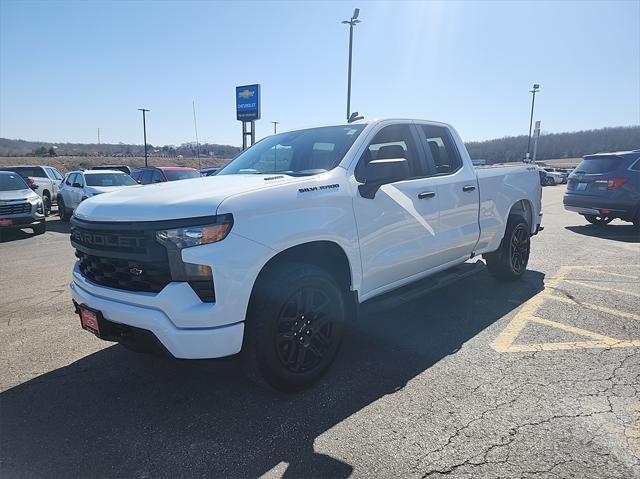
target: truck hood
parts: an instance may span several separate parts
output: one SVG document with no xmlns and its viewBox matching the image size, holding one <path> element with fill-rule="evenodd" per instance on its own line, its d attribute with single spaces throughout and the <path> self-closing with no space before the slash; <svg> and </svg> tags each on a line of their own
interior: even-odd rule
<svg viewBox="0 0 640 479">
<path fill-rule="evenodd" d="M 29 200 L 33 202 L 34 200 L 39 199 L 39 196 L 30 189 L 23 189 L 21 190 L 0 191 L 0 201 Z"/>
<path fill-rule="evenodd" d="M 215 215 L 218 206 L 225 198 L 241 193 L 269 187 L 279 183 L 295 181 L 301 178 L 284 177 L 267 181 L 264 178 L 273 178 L 279 175 L 253 175 L 229 175 L 206 177 L 129 187 L 113 192 L 98 195 L 83 201 L 75 211 L 75 217 L 89 221 L 154 221 Z"/>
</svg>

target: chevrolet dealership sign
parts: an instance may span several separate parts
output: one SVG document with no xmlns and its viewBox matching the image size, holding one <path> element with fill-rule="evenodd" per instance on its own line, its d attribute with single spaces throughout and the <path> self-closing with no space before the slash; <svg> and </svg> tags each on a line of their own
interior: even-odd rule
<svg viewBox="0 0 640 479">
<path fill-rule="evenodd" d="M 236 100 L 237 120 L 244 121 L 251 121 L 260 119 L 260 85 L 258 84 L 242 86 L 236 87 Z"/>
</svg>

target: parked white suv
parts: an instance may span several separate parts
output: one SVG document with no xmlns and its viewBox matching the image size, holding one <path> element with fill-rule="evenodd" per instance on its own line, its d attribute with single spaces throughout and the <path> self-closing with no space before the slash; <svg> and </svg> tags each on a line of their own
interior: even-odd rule
<svg viewBox="0 0 640 479">
<path fill-rule="evenodd" d="M 128 175 L 120 171 L 114 170 L 88 170 L 86 171 L 73 171 L 68 173 L 65 177 L 57 196 L 58 210 L 60 217 L 62 221 L 68 221 L 79 204 L 86 199 L 101 194 L 115 191 L 132 186 L 137 186 L 137 183 Z"/>
<path fill-rule="evenodd" d="M 541 220 L 541 191 L 537 166 L 523 164 L 475 169 L 459 135 L 447 124 L 416 120 L 375 120 L 288 132 L 265 138 L 235 158 L 215 176 L 155 184 L 88 199 L 77 208 L 71 223 L 71 239 L 77 258 L 70 290 L 83 327 L 105 340 L 118 341 L 131 348 L 152 348 L 182 359 L 214 358 L 241 353 L 249 376 L 283 390 L 300 389 L 320 377 L 337 354 L 346 321 L 354 320 L 363 302 L 385 301 L 386 294 L 401 287 L 423 291 L 426 277 L 436 285 L 464 269 L 466 260 L 483 254 L 490 272 L 500 279 L 515 280 L 525 273 L 530 251 L 530 236 L 539 232 Z"/>
<path fill-rule="evenodd" d="M 17 166 L 2 167 L 3 170 L 14 171 L 24 178 L 28 182 L 30 187 L 35 186 L 34 190 L 42 199 L 46 215 L 50 215 L 52 206 L 56 204 L 57 194 L 63 178 L 62 174 L 54 167 L 43 165 L 21 165 Z"/>
</svg>

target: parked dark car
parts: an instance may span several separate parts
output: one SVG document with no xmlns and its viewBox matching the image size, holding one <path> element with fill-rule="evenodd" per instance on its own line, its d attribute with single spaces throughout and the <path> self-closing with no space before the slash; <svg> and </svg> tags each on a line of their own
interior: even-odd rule
<svg viewBox="0 0 640 479">
<path fill-rule="evenodd" d="M 585 156 L 583 160 L 569 176 L 567 189 L 565 193 L 563 202 L 566 210 L 577 212 L 585 217 L 591 224 L 605 225 L 617 218 L 634 223 L 636 227 L 640 229 L 640 150 L 626 152 L 602 153 Z"/>
<path fill-rule="evenodd" d="M 219 167 L 209 167 L 207 168 L 201 168 L 200 172 L 203 177 L 208 176 L 213 176 L 217 174 L 220 169 Z"/>
<path fill-rule="evenodd" d="M 141 184 L 147 184 L 195 178 L 202 176 L 199 171 L 195 169 L 186 167 L 143 167 L 145 168 L 134 169 L 131 174 L 132 178 Z"/>
<path fill-rule="evenodd" d="M 90 169 L 95 170 L 114 170 L 121 171 L 129 175 L 131 175 L 133 170 L 132 169 L 132 168 L 126 165 L 119 165 L 115 164 L 117 165 L 104 165 L 94 166 Z"/>
</svg>

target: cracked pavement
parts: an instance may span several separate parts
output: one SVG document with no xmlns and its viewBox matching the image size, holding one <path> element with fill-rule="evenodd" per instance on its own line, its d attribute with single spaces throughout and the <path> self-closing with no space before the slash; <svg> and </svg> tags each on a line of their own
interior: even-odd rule
<svg viewBox="0 0 640 479">
<path fill-rule="evenodd" d="M 523 281 L 511 284 L 497 283 L 484 270 L 453 285 L 389 311 L 371 313 L 351 328 L 331 371 L 315 387 L 291 397 L 259 389 L 241 377 L 237 361 L 173 361 L 134 353 L 97 339 L 80 329 L 67 288 L 73 256 L 65 225 L 51 217 L 46 235 L 16 234 L 0 245 L 0 274 L 3 298 L 0 308 L 0 474 L 4 477 L 258 477 L 483 477 L 640 478 L 640 349 L 633 341 L 640 340 L 640 239 L 629 224 L 616 221 L 606 228 L 589 227 L 581 216 L 562 210 L 562 186 L 544 188 L 544 232 L 533 239 L 529 269 Z"/>
</svg>

